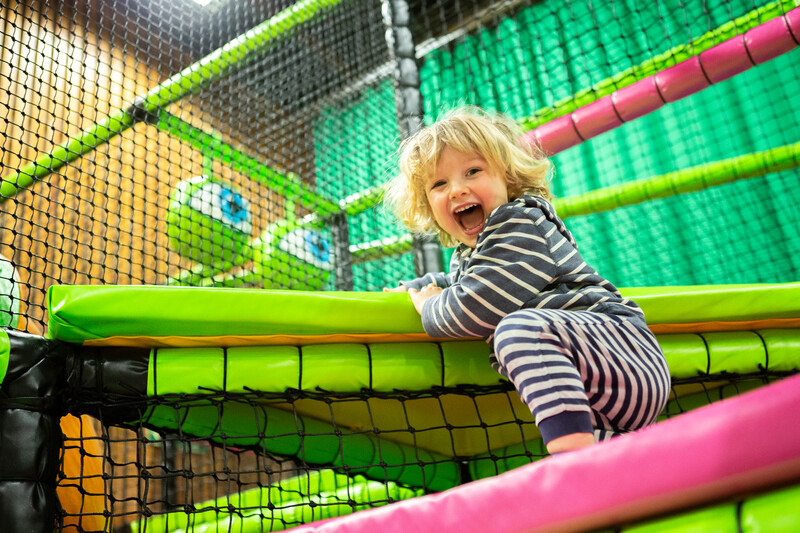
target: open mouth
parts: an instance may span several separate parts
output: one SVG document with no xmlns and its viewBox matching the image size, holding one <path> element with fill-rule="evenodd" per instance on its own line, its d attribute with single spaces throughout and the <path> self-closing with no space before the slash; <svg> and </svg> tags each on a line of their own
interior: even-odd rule
<svg viewBox="0 0 800 533">
<path fill-rule="evenodd" d="M 485 220 L 483 209 L 479 204 L 473 204 L 464 206 L 454 211 L 453 215 L 458 223 L 465 231 L 470 232 L 480 228 L 484 224 Z"/>
</svg>

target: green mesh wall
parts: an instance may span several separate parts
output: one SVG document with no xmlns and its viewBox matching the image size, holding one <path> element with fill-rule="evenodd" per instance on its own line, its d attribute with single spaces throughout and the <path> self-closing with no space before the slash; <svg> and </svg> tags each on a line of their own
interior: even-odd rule
<svg viewBox="0 0 800 533">
<path fill-rule="evenodd" d="M 549 116 L 545 109 L 569 103 L 574 94 L 697 37 L 755 8 L 752 2 L 726 2 L 713 6 L 698 2 L 683 6 L 578 1 L 565 4 L 541 3 L 498 18 L 487 17 L 485 26 L 435 49 L 424 57 L 421 80 L 428 123 L 443 111 L 462 104 L 473 104 L 518 118 Z M 800 189 L 796 185 L 799 173 L 796 169 L 705 191 L 567 220 L 589 264 L 620 286 L 703 284 L 797 280 L 800 274 L 797 202 Z M 797 50 L 554 156 L 555 173 L 551 188 L 558 198 L 791 143 L 800 139 L 800 94 L 796 89 L 800 76 L 796 67 L 800 54 Z"/>
<path fill-rule="evenodd" d="M 558 6 L 542 3 L 497 14 L 476 11 L 484 24 L 462 34 L 439 35 L 451 20 L 444 16 L 427 18 L 416 29 L 421 67 L 421 88 L 427 124 L 452 107 L 469 103 L 536 124 L 549 118 L 554 107 L 573 106 L 574 96 L 613 76 L 688 43 L 767 2 L 726 2 L 713 6 L 696 3 L 684 6 L 636 5 L 580 1 Z M 588 262 L 620 286 L 738 283 L 796 280 L 800 272 L 798 222 L 795 208 L 800 190 L 794 184 L 799 173 L 794 170 L 694 193 L 567 220 Z M 800 52 L 795 51 L 554 156 L 555 173 L 551 186 L 555 197 L 568 196 L 796 142 L 800 135 L 796 64 Z M 356 193 L 385 180 L 394 169 L 387 161 L 399 140 L 390 115 L 379 110 L 393 109 L 393 95 L 388 78 L 377 90 L 369 89 L 343 106 L 335 105 L 325 110 L 315 128 L 318 182 L 328 196 Z M 395 260 L 377 260 L 356 266 L 355 288 L 373 290 L 414 274 L 410 253 Z M 403 229 L 372 210 L 350 218 L 350 237 L 353 244 L 401 234 Z M 348 142 L 336 144 L 334 131 L 348 131 Z M 442 250 L 446 265 L 450 250 Z"/>
<path fill-rule="evenodd" d="M 797 280 L 800 269 L 797 253 L 800 242 L 796 204 L 800 197 L 795 170 L 621 209 L 602 214 L 579 217 L 567 222 L 578 237 L 588 262 L 621 285 L 668 285 L 784 281 Z M 559 196 L 618 183 L 787 144 L 800 138 L 800 115 L 786 103 L 800 99 L 787 93 L 786 88 L 797 84 L 798 72 L 791 67 L 799 58 L 797 51 L 685 99 L 667 106 L 650 115 L 555 157 L 558 173 L 553 187 Z"/>
<path fill-rule="evenodd" d="M 343 198 L 380 185 L 396 170 L 395 152 L 399 143 L 399 133 L 396 121 L 394 88 L 390 80 L 385 78 L 374 87 L 358 92 L 355 97 L 324 108 L 315 122 L 314 134 L 318 189 L 327 196 Z M 399 279 L 413 276 L 413 261 L 410 252 L 401 256 L 374 260 L 354 265 L 354 290 L 379 290 L 387 286 L 394 286 Z M 379 205 L 347 219 L 351 244 L 359 244 L 402 235 L 406 232 L 396 220 Z"/>
</svg>

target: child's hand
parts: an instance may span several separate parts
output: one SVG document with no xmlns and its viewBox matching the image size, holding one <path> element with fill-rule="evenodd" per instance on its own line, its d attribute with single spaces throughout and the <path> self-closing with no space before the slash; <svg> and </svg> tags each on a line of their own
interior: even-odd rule
<svg viewBox="0 0 800 533">
<path fill-rule="evenodd" d="M 419 290 L 413 289 L 409 289 L 408 292 L 416 309 L 421 316 L 422 313 L 422 309 L 425 302 L 430 298 L 441 293 L 443 289 L 437 286 L 433 282 Z"/>
<path fill-rule="evenodd" d="M 408 288 L 404 285 L 400 285 L 400 286 L 392 288 L 385 287 L 383 288 L 383 292 L 407 292 Z"/>
</svg>

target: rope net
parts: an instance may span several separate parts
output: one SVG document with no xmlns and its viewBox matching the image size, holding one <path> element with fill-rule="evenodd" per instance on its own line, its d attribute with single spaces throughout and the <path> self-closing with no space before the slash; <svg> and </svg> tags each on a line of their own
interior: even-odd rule
<svg viewBox="0 0 800 533">
<path fill-rule="evenodd" d="M 677 3 L 513 1 L 412 1 L 407 5 L 379 0 L 211 1 L 206 5 L 187 0 L 38 2 L 6 1 L 0 9 L 0 143 L 0 326 L 40 334 L 47 330 L 46 289 L 55 284 L 183 285 L 187 286 L 374 291 L 417 275 L 410 235 L 380 206 L 380 187 L 395 171 L 395 155 L 412 102 L 419 101 L 418 119 L 429 124 L 450 108 L 469 103 L 508 114 L 530 131 L 540 131 L 587 106 L 798 9 L 795 1 L 714 0 Z M 505 424 L 518 433 L 534 423 L 522 420 L 506 383 L 493 385 L 338 396 L 322 391 L 289 389 L 278 398 L 257 391 L 125 399 L 137 414 L 124 420 L 104 416 L 101 408 L 118 400 L 104 397 L 73 406 L 76 417 L 65 418 L 59 482 L 61 530 L 175 531 L 193 524 L 196 530 L 270 531 L 448 488 L 450 481 L 429 485 L 428 470 L 450 471 L 452 483 L 492 475 L 543 456 L 542 443 L 528 440 L 499 454 L 488 442 L 468 455 L 453 447 L 437 456 L 416 441 L 427 432 L 487 431 L 492 424 Z M 799 188 L 800 78 L 796 32 L 772 59 L 754 59 L 740 72 L 552 155 L 555 171 L 550 188 L 563 207 L 574 199 L 585 208 L 562 212 L 587 262 L 620 287 L 796 281 L 800 276 Z M 279 437 L 303 436 L 301 420 L 319 421 L 314 437 L 342 450 L 337 413 L 364 409 L 367 423 L 346 432 L 367 435 L 371 447 L 387 432 L 405 445 L 390 465 L 379 450 L 368 459 L 310 458 L 305 443 L 278 453 L 265 443 L 276 435 L 229 435 L 221 430 L 227 412 L 256 412 L 274 403 L 294 430 Z M 752 372 L 691 376 L 675 381 L 684 391 L 667 407 L 666 418 L 783 375 L 756 368 Z M 423 401 L 442 422 L 420 431 L 409 418 L 389 430 L 369 412 L 373 401 L 393 403 L 403 414 L 406 404 Z M 212 409 L 217 417 L 204 434 L 152 423 L 154 412 L 181 421 L 197 409 Z M 639 180 L 678 175 L 660 194 L 627 202 L 613 189 Z M 469 427 L 454 427 L 440 398 L 450 396 L 472 405 L 477 418 Z M 620 207 L 596 213 L 586 193 L 610 190 Z M 483 419 L 482 398 L 508 397 L 505 408 Z M 421 472 L 413 482 L 389 473 L 405 469 Z M 405 69 L 409 53 L 418 60 L 410 75 Z M 295 407 L 310 402 L 309 415 Z"/>
<path fill-rule="evenodd" d="M 80 434 L 66 435 L 59 484 L 63 530 L 76 523 L 86 530 L 153 531 L 280 531 L 312 521 L 340 516 L 451 488 L 461 483 L 492 476 L 549 456 L 537 437 L 493 449 L 502 434 L 535 435 L 534 421 L 522 413 L 509 383 L 492 386 L 470 386 L 384 393 L 338 394 L 325 391 L 289 391 L 279 395 L 252 393 L 157 396 L 137 403 L 139 422 L 121 425 L 85 415 L 75 421 L 91 427 Z M 676 380 L 672 399 L 661 416 L 662 420 L 767 384 L 787 373 L 758 371 L 745 375 L 704 375 Z M 464 456 L 463 437 L 467 432 L 479 453 Z M 207 433 L 198 434 L 192 420 L 208 414 Z M 84 504 L 79 510 L 70 508 L 70 491 Z M 119 401 L 101 397 L 103 405 L 119 405 Z M 274 429 L 283 416 L 289 428 Z M 440 437 L 443 443 L 439 451 L 430 451 Z M 74 469 L 74 462 L 83 464 L 79 476 Z M 180 421 L 165 430 L 165 420 Z M 384 414 L 397 411 L 402 416 L 389 418 Z M 102 469 L 94 466 L 101 457 Z"/>
</svg>

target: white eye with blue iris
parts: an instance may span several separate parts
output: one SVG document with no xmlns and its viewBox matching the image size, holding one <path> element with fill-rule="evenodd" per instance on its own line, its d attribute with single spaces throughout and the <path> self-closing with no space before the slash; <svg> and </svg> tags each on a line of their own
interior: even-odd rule
<svg viewBox="0 0 800 533">
<path fill-rule="evenodd" d="M 278 245 L 279 249 L 296 257 L 307 263 L 311 264 L 320 268 L 327 269 L 331 269 L 331 260 L 330 245 L 328 241 L 320 232 L 311 230 L 301 229 L 297 229 L 289 232 L 280 241 Z"/>
<path fill-rule="evenodd" d="M 190 207 L 196 211 L 233 229 L 246 234 L 250 234 L 252 230 L 250 203 L 239 193 L 219 183 L 213 182 L 207 182 L 193 192 L 189 200 Z"/>
</svg>

